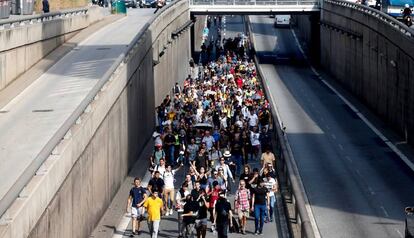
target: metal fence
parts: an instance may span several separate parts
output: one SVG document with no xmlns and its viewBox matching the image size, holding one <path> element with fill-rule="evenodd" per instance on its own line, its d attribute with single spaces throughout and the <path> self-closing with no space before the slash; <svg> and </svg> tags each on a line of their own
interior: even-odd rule
<svg viewBox="0 0 414 238">
<path fill-rule="evenodd" d="M 69 18 L 78 15 L 83 15 L 87 14 L 88 8 L 78 8 L 80 9 L 75 9 L 59 11 L 54 12 L 50 13 L 41 14 L 30 16 L 25 16 L 21 17 L 19 16 L 15 19 L 0 20 L 0 30 L 10 28 L 27 25 L 34 24 L 61 18 Z"/>
<path fill-rule="evenodd" d="M 211 6 L 214 5 L 223 6 L 227 5 L 254 6 L 271 6 L 278 5 L 291 6 L 303 5 L 307 6 L 312 5 L 319 5 L 319 0 L 190 0 L 190 5 L 207 5 Z"/>
</svg>

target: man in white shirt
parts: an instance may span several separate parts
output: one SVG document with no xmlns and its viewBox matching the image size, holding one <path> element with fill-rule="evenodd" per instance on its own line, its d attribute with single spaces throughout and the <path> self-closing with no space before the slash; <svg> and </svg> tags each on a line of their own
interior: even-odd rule
<svg viewBox="0 0 414 238">
<path fill-rule="evenodd" d="M 202 142 L 206 144 L 206 147 L 207 151 L 211 151 L 210 150 L 215 142 L 215 140 L 213 136 L 211 136 L 209 131 L 207 131 L 206 130 L 205 135 L 202 140 Z"/>
<path fill-rule="evenodd" d="M 253 112 L 253 110 L 252 108 L 249 112 L 248 118 L 249 120 L 249 124 L 250 128 L 256 127 L 258 124 L 258 115 L 257 117 L 256 113 Z"/>
<path fill-rule="evenodd" d="M 269 193 L 269 203 L 267 207 L 269 207 L 269 211 L 268 209 L 266 216 L 267 215 L 266 221 L 274 222 L 273 221 L 273 214 L 274 208 L 276 201 L 275 193 L 278 191 L 278 186 L 277 181 L 273 178 L 271 177 L 271 173 L 267 173 L 265 178 L 263 178 L 264 186 L 268 189 Z"/>
</svg>

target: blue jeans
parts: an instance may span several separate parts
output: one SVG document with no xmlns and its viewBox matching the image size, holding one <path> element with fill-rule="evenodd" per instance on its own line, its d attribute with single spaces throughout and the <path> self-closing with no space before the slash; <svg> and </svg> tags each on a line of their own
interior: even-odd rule
<svg viewBox="0 0 414 238">
<path fill-rule="evenodd" d="M 274 207 L 276 200 L 275 194 L 274 196 L 270 196 L 269 212 L 268 210 L 266 213 L 266 217 L 271 220 L 273 220 L 273 215 Z"/>
<path fill-rule="evenodd" d="M 255 224 L 255 232 L 262 232 L 263 230 L 264 219 L 265 217 L 266 205 L 259 205 L 255 204 L 254 206 Z"/>
<path fill-rule="evenodd" d="M 169 162 L 168 160 L 169 165 L 174 166 L 175 162 L 175 147 L 174 145 L 170 145 L 168 149 L 169 151 L 168 150 L 169 154 Z"/>
<path fill-rule="evenodd" d="M 240 175 L 240 174 L 242 167 L 243 158 L 242 155 L 233 155 L 233 160 L 236 165 L 236 174 L 232 176 Z"/>
</svg>

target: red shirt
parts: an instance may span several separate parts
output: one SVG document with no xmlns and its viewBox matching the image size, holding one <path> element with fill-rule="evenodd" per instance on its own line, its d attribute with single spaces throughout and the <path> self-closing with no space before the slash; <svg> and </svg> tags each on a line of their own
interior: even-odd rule
<svg viewBox="0 0 414 238">
<path fill-rule="evenodd" d="M 217 201 L 219 197 L 219 195 L 220 189 L 214 189 L 210 195 L 210 204 L 209 204 L 210 206 L 208 207 L 214 207 L 215 203 L 215 201 Z"/>
</svg>

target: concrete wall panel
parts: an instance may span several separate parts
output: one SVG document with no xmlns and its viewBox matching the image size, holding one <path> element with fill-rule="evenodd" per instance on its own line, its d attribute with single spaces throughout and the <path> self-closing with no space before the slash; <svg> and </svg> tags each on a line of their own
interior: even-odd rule
<svg viewBox="0 0 414 238">
<path fill-rule="evenodd" d="M 324 2 L 321 21 L 334 27 L 321 26 L 320 30 L 321 38 L 321 64 L 326 69 L 342 84 L 362 100 L 368 106 L 411 143 L 413 143 L 413 123 L 414 119 L 413 110 L 414 103 L 413 98 L 414 90 L 412 86 L 414 57 L 414 40 L 403 34 L 396 28 L 371 15 L 353 8 L 343 6 L 328 2 Z M 355 33 L 361 37 L 350 37 L 346 32 Z M 347 62 L 348 66 L 343 62 Z"/>
<path fill-rule="evenodd" d="M 187 73 L 187 64 L 181 64 L 177 62 L 188 62 L 189 58 L 190 35 L 187 30 L 177 38 L 172 40 L 164 54 L 160 59 L 159 67 L 153 68 L 153 45 L 167 45 L 171 32 L 179 28 L 189 20 L 188 7 L 188 1 L 179 1 L 163 12 L 152 24 L 136 49 L 134 49 L 128 61 L 123 65 L 118 67 L 118 72 L 113 80 L 107 82 L 104 90 L 98 93 L 98 97 L 90 104 L 90 109 L 81 115 L 80 123 L 72 125 L 70 138 L 65 139 L 57 146 L 56 155 L 51 156 L 50 162 L 44 176 L 49 179 L 42 179 L 47 182 L 49 200 L 40 199 L 47 204 L 38 207 L 44 212 L 38 216 L 37 222 L 31 229 L 30 237 L 87 237 L 95 226 L 132 165 L 145 147 L 152 139 L 155 124 L 154 109 L 164 96 L 171 93 L 171 89 L 175 81 L 183 81 Z M 18 219 L 1 230 L 5 234 L 14 234 L 6 232 L 17 230 L 17 225 L 23 225 L 24 219 Z M 32 189 L 27 198 L 20 203 L 26 204 L 30 203 L 30 199 L 38 193 L 38 189 Z M 15 208 L 24 206 L 16 202 Z M 167 68 L 174 64 L 179 68 Z M 189 49 L 180 50 L 181 46 Z M 19 238 L 24 236 L 13 236 Z"/>
</svg>

